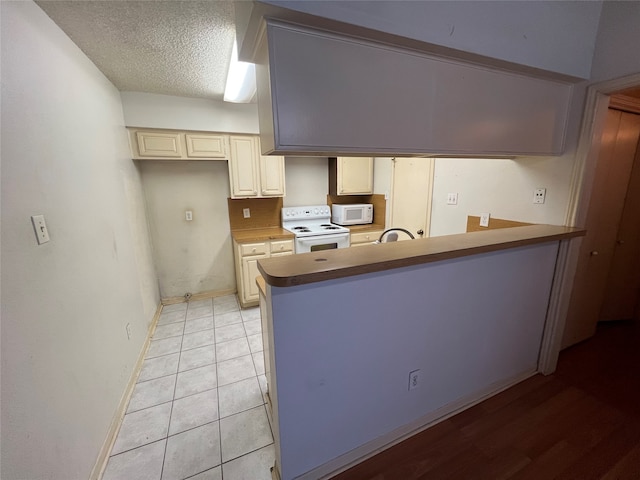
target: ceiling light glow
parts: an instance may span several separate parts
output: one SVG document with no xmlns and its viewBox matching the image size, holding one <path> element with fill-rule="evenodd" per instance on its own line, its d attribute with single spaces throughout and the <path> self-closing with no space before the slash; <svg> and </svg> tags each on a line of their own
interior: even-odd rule
<svg viewBox="0 0 640 480">
<path fill-rule="evenodd" d="M 255 95 L 256 91 L 255 64 L 238 61 L 237 46 L 237 42 L 234 41 L 233 49 L 224 95 L 224 101 L 236 103 L 249 103 Z"/>
</svg>

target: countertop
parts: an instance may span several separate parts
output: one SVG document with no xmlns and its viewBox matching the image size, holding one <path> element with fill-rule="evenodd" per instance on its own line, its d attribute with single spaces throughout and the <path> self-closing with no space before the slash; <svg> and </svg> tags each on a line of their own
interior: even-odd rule
<svg viewBox="0 0 640 480">
<path fill-rule="evenodd" d="M 232 230 L 231 233 L 233 239 L 240 243 L 261 241 L 278 240 L 293 239 L 295 238 L 294 234 L 280 227 L 265 227 L 267 228 L 243 229 Z"/>
<path fill-rule="evenodd" d="M 368 224 L 364 225 L 355 225 L 347 226 L 351 233 L 365 233 L 369 231 L 379 231 L 385 229 L 384 225 L 378 224 Z"/>
<path fill-rule="evenodd" d="M 258 268 L 267 284 L 279 287 L 287 287 L 347 277 L 360 274 L 370 273 L 444 260 L 547 242 L 567 239 L 584 235 L 586 231 L 578 228 L 547 225 L 526 226 L 419 239 L 406 241 L 367 245 L 354 248 L 320 251 L 281 257 L 262 259 L 258 261 Z"/>
</svg>

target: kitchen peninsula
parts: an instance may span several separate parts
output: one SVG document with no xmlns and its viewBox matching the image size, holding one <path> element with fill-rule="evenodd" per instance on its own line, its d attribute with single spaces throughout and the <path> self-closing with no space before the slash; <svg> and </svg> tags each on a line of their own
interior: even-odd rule
<svg viewBox="0 0 640 480">
<path fill-rule="evenodd" d="M 585 232 L 579 229 L 559 226 L 533 225 L 329 251 L 260 260 L 257 266 L 266 283 L 263 325 L 267 328 L 267 377 L 273 428 L 276 441 L 276 471 L 282 479 L 326 477 L 439 420 L 536 373 L 560 247 Z"/>
</svg>

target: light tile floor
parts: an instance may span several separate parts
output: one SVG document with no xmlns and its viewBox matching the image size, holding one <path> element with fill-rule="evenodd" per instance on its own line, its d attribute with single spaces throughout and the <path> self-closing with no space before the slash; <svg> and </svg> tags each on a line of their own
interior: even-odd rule
<svg viewBox="0 0 640 480">
<path fill-rule="evenodd" d="M 232 295 L 164 307 L 106 468 L 103 480 L 182 480 L 271 480 L 270 468 L 274 462 L 273 440 L 264 405 L 265 381 L 259 308 L 240 310 L 236 296 Z"/>
</svg>

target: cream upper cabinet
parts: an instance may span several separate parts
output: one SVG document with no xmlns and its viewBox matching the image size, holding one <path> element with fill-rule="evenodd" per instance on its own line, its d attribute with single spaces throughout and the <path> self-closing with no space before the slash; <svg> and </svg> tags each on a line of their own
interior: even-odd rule
<svg viewBox="0 0 640 480">
<path fill-rule="evenodd" d="M 168 130 L 157 130 L 130 128 L 129 134 L 132 158 L 142 160 L 172 159 L 181 160 L 225 160 L 229 158 L 229 135 L 221 133 L 191 132 Z"/>
<path fill-rule="evenodd" d="M 260 151 L 259 138 L 256 136 L 238 135 L 229 136 L 230 147 L 229 170 L 230 176 L 231 198 L 285 196 L 284 157 L 280 156 L 261 156 Z"/>
<path fill-rule="evenodd" d="M 262 196 L 285 196 L 285 181 L 284 160 L 284 156 L 268 156 L 260 155 L 260 187 Z"/>
<path fill-rule="evenodd" d="M 217 158 L 224 159 L 228 158 L 228 136 L 220 134 L 198 134 L 186 133 L 185 138 L 187 150 L 187 156 L 195 158 Z"/>
<path fill-rule="evenodd" d="M 368 195 L 373 194 L 373 157 L 338 157 L 330 159 L 329 180 L 329 186 L 330 194 L 335 195 Z"/>
<path fill-rule="evenodd" d="M 152 158 L 164 157 L 178 158 L 182 157 L 183 153 L 181 137 L 181 133 L 163 132 L 136 131 L 135 134 L 137 148 L 137 152 L 138 156 Z"/>
<path fill-rule="evenodd" d="M 257 142 L 255 137 L 247 136 L 229 136 L 230 150 L 229 168 L 231 192 L 231 198 L 259 197 L 259 175 L 257 161 L 259 155 Z"/>
</svg>

